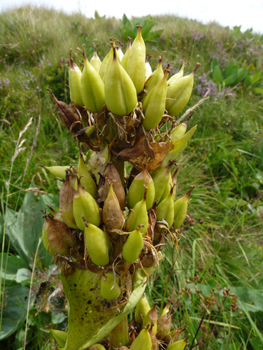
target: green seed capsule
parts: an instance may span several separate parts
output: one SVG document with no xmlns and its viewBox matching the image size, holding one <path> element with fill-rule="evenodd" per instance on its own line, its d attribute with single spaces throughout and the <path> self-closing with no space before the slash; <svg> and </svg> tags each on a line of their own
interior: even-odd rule
<svg viewBox="0 0 263 350">
<path fill-rule="evenodd" d="M 149 94 L 148 94 L 143 102 L 144 118 L 142 122 L 143 125 L 146 130 L 150 130 L 156 127 L 160 122 L 164 114 L 166 101 L 167 85 L 167 80 L 169 72 L 166 71 L 162 80 L 156 85 L 152 88 Z"/>
<path fill-rule="evenodd" d="M 168 182 L 165 188 L 161 198 L 159 202 L 159 203 L 163 201 L 169 194 L 171 190 L 171 189 L 173 186 L 172 177 L 171 173 L 170 173 Z"/>
<path fill-rule="evenodd" d="M 168 86 L 172 85 L 174 82 L 180 78 L 184 77 L 183 76 L 185 64 L 186 63 L 182 60 L 181 59 L 182 65 L 182 66 L 178 73 L 175 74 L 169 78 L 168 83 L 167 81 Z"/>
<path fill-rule="evenodd" d="M 170 84 L 168 87 L 167 91 L 167 95 L 166 108 L 169 114 L 170 115 L 175 116 L 179 114 L 187 104 L 191 96 L 194 80 L 194 75 L 197 69 L 200 65 L 198 62 L 193 72 L 189 75 L 178 79 L 173 82 L 170 82 Z"/>
<path fill-rule="evenodd" d="M 66 179 L 66 170 L 71 168 L 69 167 L 71 166 L 54 166 L 48 167 L 44 165 L 40 164 L 38 165 L 40 166 L 47 170 L 53 175 L 61 179 Z"/>
<path fill-rule="evenodd" d="M 173 163 L 169 163 L 167 167 L 163 168 L 160 168 L 155 174 L 153 178 L 154 185 L 155 189 L 155 199 L 157 199 L 159 203 L 167 186 L 168 184 L 169 186 L 169 181 L 171 174 L 170 175 L 170 170 L 173 165 Z"/>
<path fill-rule="evenodd" d="M 75 64 L 73 59 L 72 56 L 72 50 L 70 50 L 70 60 L 69 77 L 70 97 L 71 101 L 80 106 L 84 105 L 82 98 L 81 91 L 81 72 L 77 65 Z"/>
<path fill-rule="evenodd" d="M 145 295 L 143 293 L 143 295 L 139 301 L 136 307 L 135 312 L 135 317 L 136 323 L 137 323 L 142 326 L 143 324 L 143 320 L 147 318 L 146 317 L 148 313 L 151 308 Z"/>
<path fill-rule="evenodd" d="M 107 300 L 112 300 L 117 298 L 120 294 L 119 280 L 119 276 L 117 275 L 115 275 L 115 282 L 114 280 L 114 276 L 111 272 L 107 272 L 106 275 L 101 278 L 101 287 L 100 292 L 102 297 Z"/>
<path fill-rule="evenodd" d="M 190 190 L 182 197 L 175 201 L 174 206 L 174 223 L 173 225 L 175 229 L 179 229 L 184 221 L 187 213 L 187 210 L 189 197 L 192 191 L 195 187 L 196 186 L 191 186 Z"/>
<path fill-rule="evenodd" d="M 156 70 L 153 72 L 145 83 L 145 91 L 146 89 L 149 93 L 155 85 L 156 85 L 163 79 L 164 75 L 163 69 L 162 66 L 162 61 L 164 52 L 159 58 L 158 60 L 158 64 Z"/>
<path fill-rule="evenodd" d="M 101 61 L 97 53 L 97 46 L 100 44 L 95 44 L 93 43 L 94 48 L 94 52 L 92 57 L 90 61 L 90 63 L 95 69 L 98 73 L 99 73 L 101 65 Z"/>
<path fill-rule="evenodd" d="M 137 103 L 137 95 L 135 87 L 130 77 L 125 70 L 118 61 L 116 53 L 116 48 L 113 48 L 113 58 L 107 72 L 105 83 L 105 96 L 106 104 L 110 111 L 118 116 L 125 116 L 130 114 L 135 107 Z"/>
<path fill-rule="evenodd" d="M 95 198 L 97 193 L 97 186 L 95 182 L 89 172 L 84 162 L 82 155 L 80 155 L 78 167 L 78 178 L 80 179 L 80 183 L 83 188 L 84 186 L 84 190 L 90 194 L 93 198 Z"/>
<path fill-rule="evenodd" d="M 145 81 L 145 71 L 146 49 L 144 41 L 141 34 L 141 26 L 137 26 L 138 30 L 137 35 L 131 47 L 131 49 L 129 57 L 127 64 L 126 70 L 130 77 L 133 82 L 137 92 L 138 95 L 143 89 Z"/>
<path fill-rule="evenodd" d="M 118 348 L 119 350 L 119 345 L 121 344 L 124 346 L 129 344 L 129 336 L 128 321 L 128 317 L 126 316 L 109 334 L 109 341 L 110 345 L 114 348 Z"/>
<path fill-rule="evenodd" d="M 157 220 L 165 220 L 167 223 L 169 228 L 173 225 L 174 217 L 174 205 L 173 190 L 173 186 L 168 196 L 157 206 Z"/>
<path fill-rule="evenodd" d="M 136 227 L 138 228 L 130 233 L 128 238 L 123 247 L 122 255 L 123 255 L 124 260 L 125 260 L 130 263 L 134 263 L 138 258 L 142 250 L 144 245 L 143 242 L 143 237 L 141 232 L 140 231 L 140 227 Z"/>
<path fill-rule="evenodd" d="M 128 42 L 126 51 L 121 61 L 121 64 L 126 71 L 127 64 L 130 54 L 131 48 L 131 44 L 132 38 L 130 37 L 128 37 Z"/>
<path fill-rule="evenodd" d="M 93 113 L 96 113 L 100 111 L 105 102 L 104 84 L 95 68 L 91 65 L 87 58 L 85 54 L 85 50 L 84 49 L 85 45 L 83 45 L 83 52 L 79 49 L 82 53 L 84 60 L 84 69 L 82 73 L 81 80 L 81 88 L 82 98 L 85 105 L 88 110 Z"/>
<path fill-rule="evenodd" d="M 177 341 L 171 344 L 167 347 L 167 350 L 184 350 L 186 345 L 186 341 L 184 340 L 180 340 L 178 341 Z"/>
<path fill-rule="evenodd" d="M 78 190 L 74 196 L 73 201 L 73 210 L 74 218 L 78 228 L 83 231 L 85 230 L 85 226 L 83 221 L 82 216 L 90 223 L 94 225 L 99 226 L 101 222 L 101 218 L 99 208 L 96 201 L 95 200 L 91 195 L 82 188 L 79 179 L 78 180 Z"/>
<path fill-rule="evenodd" d="M 90 350 L 106 350 L 104 346 L 100 344 L 97 344 L 93 345 L 93 346 L 88 349 Z"/>
<path fill-rule="evenodd" d="M 110 241 L 106 233 L 96 226 L 91 224 L 92 223 L 86 223 L 85 230 L 85 246 L 88 252 L 93 263 L 100 266 L 104 266 L 108 264 L 109 262 Z"/>
<path fill-rule="evenodd" d="M 129 232 L 136 230 L 139 225 L 144 225 L 142 226 L 141 231 L 144 236 L 147 231 L 148 227 L 148 216 L 146 204 L 146 199 L 147 187 L 144 194 L 144 198 L 140 201 L 134 206 L 133 210 L 131 210 L 129 215 L 126 221 L 126 227 Z"/>
<path fill-rule="evenodd" d="M 151 338 L 149 333 L 147 329 L 142 329 L 138 336 L 135 339 L 132 344 L 130 348 L 130 350 L 151 350 L 152 346 Z"/>
<path fill-rule="evenodd" d="M 128 192 L 127 198 L 128 206 L 133 209 L 137 202 L 142 201 L 144 194 L 146 186 L 148 188 L 146 198 L 146 202 L 147 210 L 148 210 L 153 206 L 155 197 L 155 189 L 152 177 L 150 175 L 145 167 L 143 171 L 136 176 L 132 182 Z"/>
</svg>

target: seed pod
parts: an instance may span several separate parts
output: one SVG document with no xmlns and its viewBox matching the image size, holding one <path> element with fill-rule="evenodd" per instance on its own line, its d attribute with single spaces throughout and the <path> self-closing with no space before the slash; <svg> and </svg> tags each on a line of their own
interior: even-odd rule
<svg viewBox="0 0 263 350">
<path fill-rule="evenodd" d="M 88 110 L 93 113 L 96 113 L 100 111 L 105 102 L 104 84 L 95 68 L 91 65 L 87 58 L 85 54 L 85 45 L 82 45 L 83 50 L 82 51 L 78 48 L 82 53 L 84 61 L 84 69 L 82 73 L 81 80 L 81 88 L 82 98 L 85 105 Z"/>
<path fill-rule="evenodd" d="M 129 338 L 128 321 L 128 317 L 126 316 L 109 334 L 109 342 L 111 346 L 111 347 L 120 349 L 118 347 L 120 344 L 124 346 L 129 344 Z"/>
<path fill-rule="evenodd" d="M 195 187 L 196 186 L 191 186 L 190 190 L 182 197 L 175 201 L 174 206 L 174 223 L 173 225 L 175 229 L 179 229 L 185 219 L 187 212 L 188 203 L 189 197 L 192 191 Z"/>
<path fill-rule="evenodd" d="M 78 167 L 78 178 L 80 179 L 80 183 L 83 188 L 84 186 L 84 190 L 90 194 L 93 198 L 95 198 L 97 193 L 97 187 L 95 182 L 89 172 L 85 164 L 81 153 L 80 155 Z"/>
<path fill-rule="evenodd" d="M 90 63 L 97 72 L 99 73 L 101 65 L 101 61 L 97 53 L 97 48 L 99 44 L 95 44 L 93 43 L 94 48 L 94 52 L 92 57 L 90 61 Z"/>
<path fill-rule="evenodd" d="M 73 58 L 72 57 L 72 49 L 70 49 L 70 59 L 69 78 L 70 98 L 71 101 L 74 101 L 74 103 L 80 106 L 84 105 L 82 98 L 81 91 L 81 72 L 79 68 L 74 62 Z"/>
<path fill-rule="evenodd" d="M 149 93 L 151 91 L 154 86 L 155 86 L 163 79 L 164 75 L 163 69 L 162 66 L 162 62 L 163 56 L 165 52 L 163 52 L 163 54 L 159 57 L 158 62 L 157 68 L 156 69 L 151 75 L 145 83 L 145 91 L 146 89 Z"/>
<path fill-rule="evenodd" d="M 166 100 L 167 86 L 167 79 L 170 71 L 166 71 L 162 80 L 156 85 L 152 88 L 149 94 L 148 94 L 143 102 L 144 118 L 142 124 L 146 130 L 150 130 L 156 127 L 160 122 L 163 116 L 165 109 Z"/>
<path fill-rule="evenodd" d="M 47 230 L 50 225 L 51 221 L 51 217 L 50 214 L 44 214 L 43 216 L 45 220 L 44 223 L 42 230 L 42 240 L 45 248 L 49 254 L 54 255 L 54 251 L 50 246 L 47 237 Z"/>
<path fill-rule="evenodd" d="M 147 231 L 148 225 L 148 216 L 146 204 L 146 200 L 147 188 L 145 189 L 144 198 L 140 201 L 138 202 L 130 212 L 130 213 L 126 221 L 126 229 L 130 232 L 136 230 L 136 229 L 139 225 L 143 225 L 142 229 L 141 227 L 141 232 L 144 236 Z"/>
<path fill-rule="evenodd" d="M 113 189 L 119 201 L 121 209 L 123 210 L 125 206 L 126 200 L 125 190 L 124 190 L 120 176 L 117 170 L 114 165 L 110 162 L 109 161 L 107 168 L 107 172 L 106 172 L 104 188 L 103 193 L 103 200 L 105 201 L 108 195 L 109 191 L 109 187 L 112 182 Z"/>
<path fill-rule="evenodd" d="M 166 187 L 169 182 L 170 176 L 170 170 L 173 165 L 172 161 L 168 166 L 164 168 L 160 168 L 155 174 L 153 178 L 154 185 L 155 189 L 155 199 L 159 200 L 157 201 L 159 202 L 162 197 L 163 194 Z"/>
<path fill-rule="evenodd" d="M 101 279 L 101 287 L 100 292 L 102 297 L 107 300 L 112 300 L 117 298 L 120 294 L 119 280 L 119 276 L 117 275 L 115 275 L 115 281 L 113 275 L 111 272 L 107 272 Z"/>
<path fill-rule="evenodd" d="M 123 228 L 125 222 L 122 210 L 121 210 L 119 202 L 117 197 L 113 189 L 113 187 L 112 182 L 109 187 L 109 192 L 107 197 L 104 203 L 102 214 L 102 218 L 105 225 L 107 229 L 107 231 L 111 231 L 114 229 L 119 229 L 119 230 Z"/>
<path fill-rule="evenodd" d="M 167 335 L 170 331 L 172 318 L 170 313 L 168 303 L 165 308 L 164 308 L 157 321 L 157 335 L 158 339 L 163 339 L 163 337 Z"/>
<path fill-rule="evenodd" d="M 73 177 L 69 170 L 66 173 L 66 179 L 62 186 L 60 190 L 59 199 L 59 209 L 67 226 L 74 229 L 78 228 L 73 214 L 73 200 L 74 196 L 77 192 L 76 191 L 72 185 L 69 177 Z"/>
<path fill-rule="evenodd" d="M 184 340 L 180 340 L 178 341 L 177 341 L 171 344 L 167 347 L 167 350 L 184 350 L 186 345 L 186 341 Z"/>
<path fill-rule="evenodd" d="M 141 298 L 137 304 L 135 311 L 135 317 L 136 323 L 142 326 L 143 325 L 143 321 L 145 320 L 148 313 L 151 308 L 145 295 L 144 293 Z"/>
<path fill-rule="evenodd" d="M 159 202 L 160 203 L 168 196 L 170 192 L 172 187 L 173 187 L 172 176 L 170 171 L 169 178 L 168 182 L 165 188 L 161 198 Z"/>
<path fill-rule="evenodd" d="M 101 218 L 99 208 L 97 203 L 93 197 L 81 187 L 81 185 L 79 179 L 78 180 L 78 190 L 74 196 L 73 201 L 73 210 L 74 218 L 78 228 L 83 231 L 85 230 L 84 220 L 83 222 L 82 216 L 90 223 L 96 226 L 99 226 L 101 222 Z"/>
<path fill-rule="evenodd" d="M 136 230 L 132 231 L 129 235 L 129 236 L 123 247 L 122 253 L 124 260 L 130 263 L 134 263 L 138 258 L 144 246 L 142 233 L 140 231 L 141 228 L 139 224 Z"/>
<path fill-rule="evenodd" d="M 85 242 L 85 247 L 87 250 L 93 263 L 100 266 L 104 266 L 108 264 L 109 262 L 110 241 L 106 233 L 102 230 L 96 226 L 90 223 L 85 222 L 85 232 L 84 230 L 85 236 L 84 234 Z"/>
<path fill-rule="evenodd" d="M 180 71 L 170 77 L 167 83 L 168 85 L 169 86 L 173 84 L 174 82 L 180 78 L 184 77 L 183 76 L 185 64 L 186 63 L 182 60 L 181 59 L 182 65 L 182 66 L 180 70 L 178 70 Z"/>
<path fill-rule="evenodd" d="M 145 67 L 146 53 L 146 49 L 145 44 L 142 37 L 141 32 L 142 27 L 141 26 L 137 26 L 138 30 L 137 35 L 131 47 L 131 49 L 129 57 L 127 64 L 126 70 L 134 84 L 135 87 L 138 95 L 143 89 L 145 80 Z"/>
<path fill-rule="evenodd" d="M 188 122 L 193 115 L 193 111 L 189 116 L 187 120 L 180 124 L 175 127 L 172 131 L 170 135 L 170 137 L 173 143 L 174 142 L 180 140 L 185 134 L 187 130 L 187 126 Z"/>
<path fill-rule="evenodd" d="M 100 69 L 99 74 L 103 82 L 104 83 L 105 83 L 108 69 L 110 65 L 113 58 L 113 47 L 115 47 L 115 42 L 114 38 L 110 38 L 112 48 L 111 46 L 111 48 L 107 55 L 104 58 L 101 65 Z"/>
<path fill-rule="evenodd" d="M 155 325 L 152 328 L 153 333 L 156 334 L 157 332 L 157 313 L 156 306 L 154 303 L 154 305 L 148 312 L 143 322 L 143 327 L 145 327 L 149 324 L 153 323 Z"/>
<path fill-rule="evenodd" d="M 128 42 L 126 51 L 121 61 L 121 64 L 126 71 L 127 64 L 130 54 L 131 48 L 131 44 L 132 38 L 130 37 L 128 37 Z"/>
<path fill-rule="evenodd" d="M 167 93 L 166 108 L 169 114 L 169 115 L 174 116 L 178 115 L 182 109 L 186 106 L 190 98 L 192 92 L 194 80 L 194 76 L 197 69 L 200 65 L 198 62 L 193 72 L 189 75 L 178 79 L 173 82 L 170 82 L 170 84 L 167 90 Z"/>
<path fill-rule="evenodd" d="M 146 198 L 146 202 L 147 210 L 148 210 L 153 206 L 155 197 L 155 189 L 152 177 L 151 176 L 148 172 L 146 167 L 145 166 L 144 170 L 135 177 L 130 186 L 127 197 L 127 202 L 129 207 L 132 208 L 140 201 L 141 201 L 144 195 L 145 189 L 146 188 L 148 188 Z"/>
<path fill-rule="evenodd" d="M 66 170 L 70 169 L 70 166 L 54 166 L 48 167 L 44 165 L 40 164 L 38 165 L 40 166 L 47 170 L 53 175 L 61 179 L 66 179 Z"/>
<path fill-rule="evenodd" d="M 168 196 L 157 206 L 157 221 L 164 220 L 167 222 L 169 228 L 173 225 L 174 217 L 174 205 L 173 190 L 173 186 Z"/>
<path fill-rule="evenodd" d="M 121 65 L 118 60 L 116 54 L 116 48 L 113 48 L 113 58 L 110 65 L 108 70 L 105 82 L 105 96 L 106 104 L 109 110 L 114 114 L 118 116 L 125 116 L 130 114 L 135 107 L 137 103 L 137 95 L 135 87 L 131 79 L 125 70 Z"/>
<path fill-rule="evenodd" d="M 104 346 L 100 344 L 97 344 L 93 345 L 93 346 L 88 349 L 90 350 L 106 350 Z"/>
<path fill-rule="evenodd" d="M 186 122 L 182 123 L 175 127 L 172 131 L 170 135 L 171 139 L 173 142 L 178 140 L 183 137 L 186 132 L 187 128 L 187 124 L 185 123 Z"/>
<path fill-rule="evenodd" d="M 51 254 L 57 253 L 61 255 L 68 255 L 70 249 L 73 245 L 74 241 L 70 230 L 66 224 L 51 217 L 51 215 L 49 215 L 45 218 L 45 222 L 42 233 L 43 241 L 45 247 L 47 251 Z"/>
<path fill-rule="evenodd" d="M 147 329 L 142 329 L 138 336 L 136 338 L 133 342 L 130 348 L 130 350 L 151 350 L 152 346 L 151 338 L 149 333 Z"/>
</svg>

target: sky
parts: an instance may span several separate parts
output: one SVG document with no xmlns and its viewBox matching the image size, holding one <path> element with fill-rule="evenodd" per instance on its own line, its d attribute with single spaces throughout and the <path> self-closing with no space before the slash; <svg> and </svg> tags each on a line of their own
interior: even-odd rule
<svg viewBox="0 0 263 350">
<path fill-rule="evenodd" d="M 80 11 L 84 15 L 88 17 L 93 17 L 96 9 L 100 16 L 122 18 L 124 12 L 129 19 L 133 16 L 139 17 L 149 15 L 173 14 L 182 17 L 199 20 L 205 24 L 210 22 L 215 21 L 224 26 L 229 26 L 231 29 L 234 26 L 241 26 L 242 31 L 252 28 L 254 32 L 263 34 L 263 0 L 251 0 L 247 1 L 235 0 L 222 0 L 218 1 L 198 0 L 185 0 L 187 1 L 166 0 L 162 1 L 158 0 L 133 0 L 129 1 L 113 0 L 88 0 L 84 1 L 78 0 L 10 0 L 6 1 L 0 0 L 0 11 L 6 10 L 15 6 L 19 6 L 27 4 L 38 5 L 43 5 L 49 8 L 54 8 L 58 10 L 62 10 L 67 13 L 76 12 Z"/>
</svg>

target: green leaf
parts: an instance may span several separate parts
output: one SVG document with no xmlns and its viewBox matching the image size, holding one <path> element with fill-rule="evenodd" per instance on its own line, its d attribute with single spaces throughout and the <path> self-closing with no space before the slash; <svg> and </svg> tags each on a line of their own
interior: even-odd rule
<svg viewBox="0 0 263 350">
<path fill-rule="evenodd" d="M 261 87 L 254 87 L 253 89 L 254 93 L 259 94 L 261 94 L 262 96 L 263 92 L 263 86 Z"/>
<path fill-rule="evenodd" d="M 263 291 L 251 289 L 244 287 L 231 287 L 231 292 L 232 292 L 237 295 L 239 301 L 241 302 L 242 307 L 244 302 L 246 309 L 250 312 L 252 312 L 263 311 L 263 302 L 262 304 L 263 296 Z"/>
<path fill-rule="evenodd" d="M 239 83 L 244 80 L 247 74 L 247 69 L 243 68 L 239 68 L 241 69 L 238 69 L 237 73 L 236 78 L 232 84 L 235 85 Z"/>
<path fill-rule="evenodd" d="M 45 196 L 39 195 L 39 201 L 36 201 L 33 191 L 27 191 L 23 204 L 17 216 L 12 216 L 12 225 L 10 225 L 8 232 L 12 245 L 23 260 L 27 262 L 28 266 L 31 266 L 34 258 L 42 231 L 44 221 L 41 210 L 45 210 L 45 205 L 47 201 L 50 205 L 54 203 L 54 196 Z M 45 251 L 43 243 L 41 243 L 38 255 L 39 261 L 42 267 L 47 267 L 53 262 L 53 257 Z M 32 188 L 35 185 L 31 184 Z"/>
<path fill-rule="evenodd" d="M 223 82 L 223 78 L 224 79 L 220 68 L 219 65 L 216 65 L 213 70 L 212 73 L 212 78 L 215 83 L 219 83 Z"/>
<path fill-rule="evenodd" d="M 222 72 L 222 74 L 224 78 L 224 82 L 225 86 L 228 86 L 232 84 L 235 80 L 237 75 L 238 69 L 237 65 L 231 64 L 229 66 L 225 68 Z"/>
<path fill-rule="evenodd" d="M 3 270 L 4 271 L 0 272 L 2 275 L 2 281 L 3 283 L 4 279 L 6 284 L 10 285 L 10 283 L 15 282 L 17 277 L 17 272 L 21 269 L 26 269 L 28 266 L 26 262 L 22 259 L 13 255 L 6 253 L 1 253 L 0 258 L 3 256 L 3 260 L 4 262 L 3 266 Z"/>
<path fill-rule="evenodd" d="M 214 71 L 215 67 L 220 65 L 219 64 L 219 63 L 217 59 L 215 57 L 211 62 L 211 70 Z"/>
<path fill-rule="evenodd" d="M 51 329 L 50 330 L 55 339 L 59 345 L 59 346 L 64 347 L 66 343 L 67 339 L 67 333 L 59 330 Z"/>
<path fill-rule="evenodd" d="M 7 295 L 7 303 L 3 310 L 3 316 L 1 329 L 0 336 L 0 340 L 8 337 L 16 331 L 24 322 L 26 318 L 27 308 L 28 301 L 27 301 L 29 294 L 29 288 L 24 286 L 18 285 L 14 285 L 16 286 L 6 287 L 5 291 Z"/>
</svg>

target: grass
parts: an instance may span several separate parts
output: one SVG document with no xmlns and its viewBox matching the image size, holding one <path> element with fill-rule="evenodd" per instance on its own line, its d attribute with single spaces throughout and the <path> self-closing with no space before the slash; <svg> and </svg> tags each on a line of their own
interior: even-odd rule
<svg viewBox="0 0 263 350">
<path fill-rule="evenodd" d="M 164 29 L 158 40 L 147 42 L 148 54 L 154 55 L 150 62 L 154 68 L 161 53 L 166 50 L 165 63 L 172 62 L 172 71 L 180 68 L 180 58 L 189 61 L 186 74 L 192 71 L 197 61 L 201 63 L 195 78 L 195 88 L 191 100 L 191 106 L 199 101 L 201 88 L 208 87 L 215 89 L 210 99 L 200 106 L 189 123 L 189 127 L 199 124 L 193 140 L 178 162 L 180 169 L 178 177 L 178 196 L 184 194 L 191 184 L 195 184 L 189 211 L 197 223 L 192 225 L 187 221 L 179 245 L 179 255 L 174 266 L 173 248 L 168 246 L 165 260 L 146 292 L 151 298 L 161 303 L 170 269 L 174 267 L 174 271 L 167 286 L 167 296 L 172 294 L 176 311 L 174 322 L 188 325 L 191 335 L 195 333 L 202 317 L 202 307 L 196 294 L 190 296 L 183 290 L 188 284 L 192 290 L 195 283 L 220 290 L 224 287 L 237 289 L 243 315 L 232 314 L 227 306 L 220 314 L 213 311 L 210 321 L 217 323 L 212 329 L 212 323 L 203 323 L 209 331 L 199 330 L 198 339 L 216 349 L 260 349 L 262 345 L 262 305 L 255 312 L 247 309 L 249 302 L 242 293 L 250 290 L 251 303 L 257 304 L 257 292 L 263 289 L 262 263 L 263 151 L 262 133 L 263 121 L 262 96 L 255 95 L 251 89 L 239 85 L 229 88 L 214 86 L 209 76 L 211 58 L 217 58 L 221 67 L 225 67 L 233 58 L 239 65 L 245 61 L 262 69 L 263 55 L 262 51 L 263 37 L 248 30 L 242 34 L 237 27 L 232 30 L 220 26 L 216 23 L 204 25 L 197 21 L 170 16 L 153 17 L 156 24 L 153 30 Z M 113 36 L 126 43 L 120 21 L 113 18 L 86 18 L 80 14 L 67 15 L 63 13 L 40 8 L 23 7 L 0 13 L 0 35 L 2 39 L 0 46 L 0 95 L 1 99 L 0 150 L 1 212 L 5 213 L 7 207 L 16 211 L 21 207 L 26 190 L 33 181 L 37 188 L 47 193 L 58 194 L 55 180 L 36 164 L 57 165 L 77 164 L 78 149 L 70 134 L 61 124 L 54 109 L 54 105 L 46 89 L 50 86 L 59 99 L 69 102 L 68 81 L 67 77 L 69 49 L 86 44 L 86 52 L 89 58 L 93 54 L 92 42 L 99 42 L 98 54 L 102 59 L 109 49 L 109 37 Z M 28 348 L 41 349 L 48 340 L 48 335 L 36 331 L 36 325 L 42 329 L 52 321 L 42 310 L 34 324 L 32 313 L 29 317 L 30 332 Z M 11 160 L 17 148 L 16 141 L 31 117 L 33 121 L 22 137 L 26 140 L 11 169 Z M 19 348 L 23 334 L 23 328 L 2 343 L 10 348 Z M 25 176 L 24 169 L 31 152 L 40 117 L 41 121 L 39 134 Z M 15 252 L 6 242 L 5 251 Z M 201 78 L 205 74 L 205 83 Z"/>
</svg>

